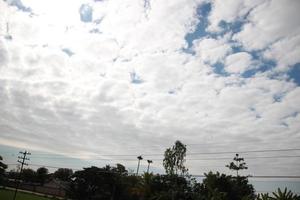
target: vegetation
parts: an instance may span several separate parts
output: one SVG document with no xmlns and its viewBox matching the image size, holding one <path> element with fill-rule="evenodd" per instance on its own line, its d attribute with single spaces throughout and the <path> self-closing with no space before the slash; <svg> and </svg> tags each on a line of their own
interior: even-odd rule
<svg viewBox="0 0 300 200">
<path fill-rule="evenodd" d="M 238 171 L 247 169 L 246 163 L 243 158 L 236 154 L 231 163 L 227 167 L 232 170 L 236 171 L 236 176 L 227 175 L 216 172 L 207 172 L 201 184 L 187 174 L 188 170 L 185 165 L 186 146 L 177 140 L 171 148 L 166 149 L 163 163 L 166 173 L 165 175 L 155 174 L 147 172 L 140 176 L 129 173 L 123 165 L 119 164 L 115 166 L 106 166 L 101 168 L 94 166 L 74 172 L 70 169 L 61 168 L 49 176 L 47 168 L 41 167 L 35 171 L 31 169 L 24 169 L 21 177 L 24 183 L 38 183 L 42 185 L 48 180 L 52 178 L 58 179 L 66 183 L 65 188 L 67 197 L 76 200 L 94 200 L 98 199 L 105 200 L 300 200 L 300 196 L 296 195 L 286 189 L 283 191 L 279 190 L 271 194 L 262 194 L 256 195 L 253 186 L 249 184 L 247 176 L 241 176 Z M 1 174 L 3 178 L 6 165 L 1 162 Z M 10 178 L 15 177 L 19 174 L 13 171 L 8 174 Z M 6 197 L 0 197 L 0 199 L 9 199 Z M 34 197 L 33 199 L 38 199 L 38 197 Z"/>
<path fill-rule="evenodd" d="M 46 183 L 48 173 L 48 169 L 44 167 L 41 167 L 37 169 L 36 173 L 37 181 L 42 185 L 44 185 L 45 181 Z"/>
<path fill-rule="evenodd" d="M 7 167 L 7 165 L 2 162 L 3 159 L 0 155 L 0 185 L 2 185 L 4 180 L 4 174 L 5 170 Z"/>
<path fill-rule="evenodd" d="M 232 159 L 236 162 L 232 162 L 228 165 L 225 166 L 227 167 L 231 170 L 237 171 L 236 172 L 237 176 L 240 175 L 238 174 L 239 170 L 244 170 L 249 168 L 247 167 L 245 161 L 244 163 L 244 158 L 239 157 L 239 154 L 235 154 L 237 155 Z"/>
<path fill-rule="evenodd" d="M 73 175 L 73 171 L 72 169 L 64 168 L 59 168 L 58 170 L 54 172 L 54 178 L 56 178 L 62 181 L 70 181 L 71 176 Z"/>
<path fill-rule="evenodd" d="M 184 166 L 186 153 L 186 145 L 182 144 L 180 141 L 176 141 L 174 146 L 171 148 L 166 149 L 166 150 L 164 154 L 165 157 L 163 161 L 163 165 L 167 174 L 170 175 L 176 174 L 176 176 L 179 172 L 182 175 L 186 173 L 188 171 L 186 167 Z"/>
</svg>

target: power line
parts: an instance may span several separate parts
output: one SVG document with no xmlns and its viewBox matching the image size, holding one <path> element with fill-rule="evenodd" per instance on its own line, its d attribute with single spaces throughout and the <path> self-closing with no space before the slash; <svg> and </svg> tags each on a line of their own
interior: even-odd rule
<svg viewBox="0 0 300 200">
<path fill-rule="evenodd" d="M 289 148 L 285 149 L 273 149 L 255 150 L 236 151 L 227 151 L 209 152 L 197 152 L 187 153 L 187 156 L 192 155 L 206 155 L 223 154 L 233 154 L 240 153 L 238 154 L 256 153 L 275 152 L 284 152 L 295 151 L 299 151 L 300 149 L 300 148 Z M 111 157 L 123 157 L 136 156 L 136 154 L 102 154 L 104 155 L 98 154 L 90 155 L 92 156 Z M 48 158 L 53 158 L 58 157 L 56 158 L 61 158 L 61 156 L 66 156 L 64 157 L 73 156 L 84 156 L 82 155 L 69 154 L 65 155 L 61 155 L 60 157 L 54 156 L 49 156 Z M 141 154 L 144 156 L 162 156 L 165 154 Z M 31 157 L 34 158 L 46 158 L 48 157 L 42 156 L 44 157 Z"/>
<path fill-rule="evenodd" d="M 198 143 L 189 143 L 185 145 L 188 146 L 201 146 L 206 145 L 219 146 L 223 146 L 235 144 L 247 144 L 251 145 L 258 144 L 273 144 L 277 142 L 278 144 L 280 141 L 280 145 L 283 142 L 289 142 L 290 144 L 290 140 L 289 140 L 279 139 L 281 140 L 276 140 L 271 142 L 269 141 L 238 141 L 216 142 Z M 151 147 L 160 148 L 166 148 L 166 146 L 153 145 L 141 146 L 128 146 L 127 144 L 123 144 L 126 145 L 126 148 L 132 148 L 134 149 L 139 148 L 143 148 L 143 149 L 147 148 L 152 149 Z M 38 155 L 46 155 L 61 154 L 65 154 L 65 152 L 57 152 L 57 151 L 52 153 L 42 152 L 36 152 L 33 154 Z M 7 152 L 0 152 L 3 154 L 12 154 L 12 152 L 11 152 L 5 151 Z M 298 138 L 295 138 L 291 141 L 296 142 L 300 141 Z M 91 155 L 94 155 L 92 152 Z M 135 154 L 134 156 L 136 156 Z"/>
</svg>

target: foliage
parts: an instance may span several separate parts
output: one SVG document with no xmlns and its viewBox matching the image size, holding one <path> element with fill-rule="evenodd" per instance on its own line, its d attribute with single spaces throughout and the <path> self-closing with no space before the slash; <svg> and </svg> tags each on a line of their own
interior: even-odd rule
<svg viewBox="0 0 300 200">
<path fill-rule="evenodd" d="M 69 181 L 71 177 L 73 174 L 73 170 L 68 168 L 60 168 L 54 172 L 54 177 L 60 180 L 65 181 Z"/>
<path fill-rule="evenodd" d="M 76 171 L 72 177 L 72 179 L 69 190 L 67 194 L 70 198 L 83 200 L 88 199 L 104 199 L 102 200 L 114 198 L 115 200 L 120 199 L 127 199 L 126 195 L 127 187 L 126 187 L 130 182 L 130 180 L 126 180 L 129 182 L 124 182 L 124 177 L 128 175 L 123 165 L 118 164 L 115 168 L 108 165 L 102 168 L 94 167 L 84 168 L 84 170 Z"/>
<path fill-rule="evenodd" d="M 258 194 L 257 199 L 258 200 L 270 200 L 269 194 L 267 193 L 265 194 Z"/>
<path fill-rule="evenodd" d="M 286 187 L 284 191 L 280 191 L 282 190 L 279 188 L 278 188 L 277 192 L 275 192 L 271 193 L 275 196 L 270 198 L 272 200 L 299 200 L 300 198 L 300 197 L 295 194 L 294 194 L 289 190 L 288 192 Z"/>
<path fill-rule="evenodd" d="M 188 171 L 184 165 L 185 161 L 186 151 L 186 145 L 185 145 L 179 141 L 176 141 L 174 146 L 171 148 L 166 149 L 164 156 L 163 165 L 167 174 L 170 175 L 178 174 L 180 172 L 181 175 L 185 174 Z"/>
<path fill-rule="evenodd" d="M 201 189 L 201 193 L 208 199 L 212 199 L 233 200 L 240 200 L 244 198 L 251 199 L 255 199 L 255 195 L 253 186 L 252 185 L 248 183 L 248 178 L 246 177 L 240 177 L 242 176 L 234 177 L 223 174 L 210 172 L 209 173 L 204 175 L 207 177 L 203 180 L 203 183 Z"/>
<path fill-rule="evenodd" d="M 235 170 L 237 174 L 238 177 L 238 173 L 240 169 L 241 170 L 248 169 L 248 166 L 247 168 L 245 161 L 244 163 L 244 158 L 239 157 L 239 154 L 236 154 L 236 155 L 233 159 L 235 162 L 236 163 L 232 162 L 228 165 L 225 166 L 227 167 L 231 170 Z"/>
<path fill-rule="evenodd" d="M 7 165 L 2 162 L 3 159 L 0 155 L 0 185 L 4 184 L 3 183 L 5 170 L 7 169 Z"/>
<path fill-rule="evenodd" d="M 282 190 L 281 192 L 281 190 L 279 187 L 277 191 L 272 193 L 273 195 L 273 197 L 270 197 L 268 193 L 264 194 L 260 194 L 257 196 L 257 200 L 300 200 L 300 196 L 297 195 L 292 193 L 289 189 L 289 192 L 286 187 L 283 192 Z"/>
<path fill-rule="evenodd" d="M 39 167 L 41 168 L 38 168 L 36 172 L 37 176 L 37 181 L 42 185 L 44 185 L 45 181 L 46 182 L 48 174 L 48 169 L 44 167 Z"/>
<path fill-rule="evenodd" d="M 37 178 L 37 173 L 33 170 L 29 168 L 27 169 L 23 169 L 21 176 L 21 179 L 25 182 L 32 182 L 30 183 L 36 182 Z"/>
</svg>

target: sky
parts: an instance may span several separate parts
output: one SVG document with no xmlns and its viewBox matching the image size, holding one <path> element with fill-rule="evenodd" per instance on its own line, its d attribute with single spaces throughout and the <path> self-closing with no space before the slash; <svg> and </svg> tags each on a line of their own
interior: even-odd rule
<svg viewBox="0 0 300 200">
<path fill-rule="evenodd" d="M 163 173 L 162 161 L 164 150 L 179 140 L 187 145 L 187 166 L 191 174 L 200 174 L 213 170 L 230 173 L 225 166 L 238 151 L 250 167 L 244 174 L 261 175 L 300 175 L 300 100 L 300 0 L 213 0 L 73 0 L 0 0 L 0 149 L 6 163 L 16 163 L 17 152 L 25 149 L 32 152 L 30 163 L 60 167 L 80 168 L 84 166 L 121 163 L 134 170 L 137 162 L 136 156 L 143 155 L 142 170 L 146 168 L 148 158 L 154 161 L 151 167 L 152 171 Z M 286 151 L 249 152 L 253 151 L 291 149 Z"/>
</svg>

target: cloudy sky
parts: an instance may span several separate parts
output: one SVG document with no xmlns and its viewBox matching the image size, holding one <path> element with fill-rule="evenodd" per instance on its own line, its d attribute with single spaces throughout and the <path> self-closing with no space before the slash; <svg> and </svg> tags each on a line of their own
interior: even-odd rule
<svg viewBox="0 0 300 200">
<path fill-rule="evenodd" d="M 235 153 L 197 154 L 201 153 L 232 152 L 300 148 L 300 4 L 300 0 L 214 0 L 76 0 L 0 0 L 0 138 L 1 150 L 8 162 L 15 162 L 16 156 L 12 151 L 26 149 L 37 153 L 32 155 L 32 162 L 42 165 L 77 167 L 120 162 L 132 168 L 136 165 L 136 155 L 143 154 L 145 159 L 154 159 L 153 170 L 162 171 L 161 158 L 165 149 L 173 144 L 175 140 L 181 140 L 188 147 L 187 164 L 191 174 L 201 174 L 211 169 L 227 172 L 224 166 Z M 248 174 L 261 175 L 299 175 L 300 151 L 242 152 L 249 166 Z M 71 158 L 60 159 L 63 155 Z M 256 157 L 270 157 L 264 159 Z"/>
</svg>

